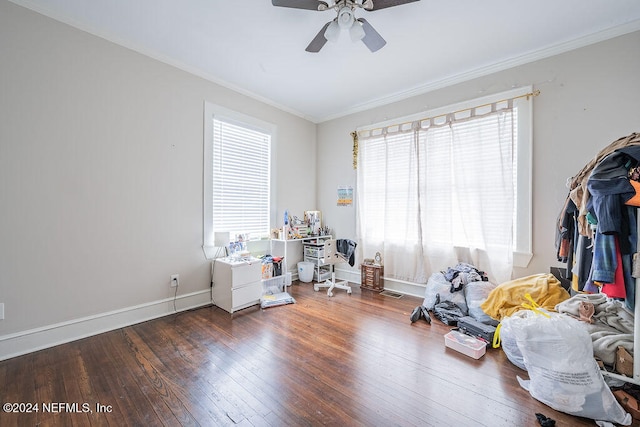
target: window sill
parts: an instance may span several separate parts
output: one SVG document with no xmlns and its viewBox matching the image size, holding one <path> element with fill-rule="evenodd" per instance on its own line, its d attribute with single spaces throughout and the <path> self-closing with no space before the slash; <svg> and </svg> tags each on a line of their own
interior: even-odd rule
<svg viewBox="0 0 640 427">
<path fill-rule="evenodd" d="M 523 252 L 514 252 L 513 255 L 513 266 L 515 267 L 526 268 L 529 264 L 533 256 L 533 253 Z"/>
<path fill-rule="evenodd" d="M 513 267 L 523 268 L 527 268 L 534 254 L 530 252 L 516 251 L 512 251 L 513 261 Z M 473 259 L 470 254 L 470 249 L 465 247 L 454 246 L 455 253 L 459 260 Z M 485 252 L 480 249 L 475 249 L 476 251 L 480 251 Z"/>
</svg>

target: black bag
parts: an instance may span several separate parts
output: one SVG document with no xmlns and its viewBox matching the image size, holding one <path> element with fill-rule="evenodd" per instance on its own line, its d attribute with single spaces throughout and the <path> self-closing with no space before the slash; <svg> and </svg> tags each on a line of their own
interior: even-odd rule
<svg viewBox="0 0 640 427">
<path fill-rule="evenodd" d="M 485 341 L 489 343 L 493 343 L 494 335 L 496 330 L 496 326 L 484 324 L 469 316 L 464 316 L 458 320 L 458 326 L 461 331 L 469 335 L 480 338 Z"/>
<path fill-rule="evenodd" d="M 436 303 L 433 310 L 433 313 L 435 317 L 445 324 L 451 326 L 457 326 L 458 320 L 465 315 L 460 307 L 454 303 L 450 301 L 444 301 L 440 302 L 440 296 L 438 293 L 436 296 Z"/>
</svg>

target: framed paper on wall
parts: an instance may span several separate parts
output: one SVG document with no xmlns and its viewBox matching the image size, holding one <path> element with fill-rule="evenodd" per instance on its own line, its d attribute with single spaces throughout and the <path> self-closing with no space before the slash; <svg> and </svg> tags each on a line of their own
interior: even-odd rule
<svg viewBox="0 0 640 427">
<path fill-rule="evenodd" d="M 339 186 L 337 189 L 337 206 L 353 206 L 353 187 L 349 186 Z"/>
<path fill-rule="evenodd" d="M 311 235 L 320 235 L 320 230 L 322 226 L 321 221 L 321 211 L 304 211 L 304 221 L 308 224 L 310 231 Z"/>
</svg>

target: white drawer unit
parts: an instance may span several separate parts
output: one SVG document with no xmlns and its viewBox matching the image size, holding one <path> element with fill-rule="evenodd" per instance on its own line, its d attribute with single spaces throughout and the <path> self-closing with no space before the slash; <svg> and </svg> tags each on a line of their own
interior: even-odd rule
<svg viewBox="0 0 640 427">
<path fill-rule="evenodd" d="M 217 306 L 230 313 L 237 311 L 250 306 L 259 304 L 262 295 L 261 270 L 261 260 L 256 258 L 252 258 L 247 261 L 239 260 L 233 260 L 229 258 L 219 258 L 214 261 L 213 270 L 213 287 L 212 291 L 213 303 Z"/>
<path fill-rule="evenodd" d="M 326 280 L 331 278 L 331 267 L 329 266 L 318 266 L 318 267 L 314 269 L 314 273 L 313 280 L 317 282 L 323 282 Z"/>
<path fill-rule="evenodd" d="M 324 256 L 324 247 L 322 246 L 318 246 L 314 244 L 305 244 L 304 247 L 304 255 L 305 257 L 316 258 L 323 258 Z"/>
<path fill-rule="evenodd" d="M 324 257 L 324 240 L 332 236 L 327 236 L 324 238 L 320 238 L 313 241 L 304 242 L 304 249 L 303 253 L 304 257 L 304 261 L 314 263 L 314 269 L 313 280 L 316 282 L 322 282 L 331 277 L 331 271 L 329 266 L 325 266 L 326 263 Z"/>
</svg>

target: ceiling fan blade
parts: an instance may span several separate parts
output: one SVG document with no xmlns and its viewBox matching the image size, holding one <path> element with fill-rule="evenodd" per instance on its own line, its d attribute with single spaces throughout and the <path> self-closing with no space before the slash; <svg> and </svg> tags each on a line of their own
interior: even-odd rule
<svg viewBox="0 0 640 427">
<path fill-rule="evenodd" d="M 322 28 L 310 43 L 305 50 L 308 52 L 316 53 L 320 51 L 327 41 L 324 35 L 327 28 L 332 21 L 328 21 Z"/>
<path fill-rule="evenodd" d="M 364 18 L 358 18 L 357 20 L 362 23 L 365 35 L 362 41 L 369 49 L 372 53 L 377 51 L 386 45 L 386 41 L 382 37 Z"/>
<path fill-rule="evenodd" d="M 418 1 L 420 0 L 373 0 L 373 7 L 370 9 L 364 9 L 370 11 L 374 11 L 382 9 L 401 5 L 412 2 Z"/>
<path fill-rule="evenodd" d="M 328 8 L 328 4 L 326 2 L 317 0 L 272 0 L 272 5 L 275 6 L 294 8 L 303 9 L 314 10 L 318 11 L 321 10 L 325 10 Z"/>
</svg>

